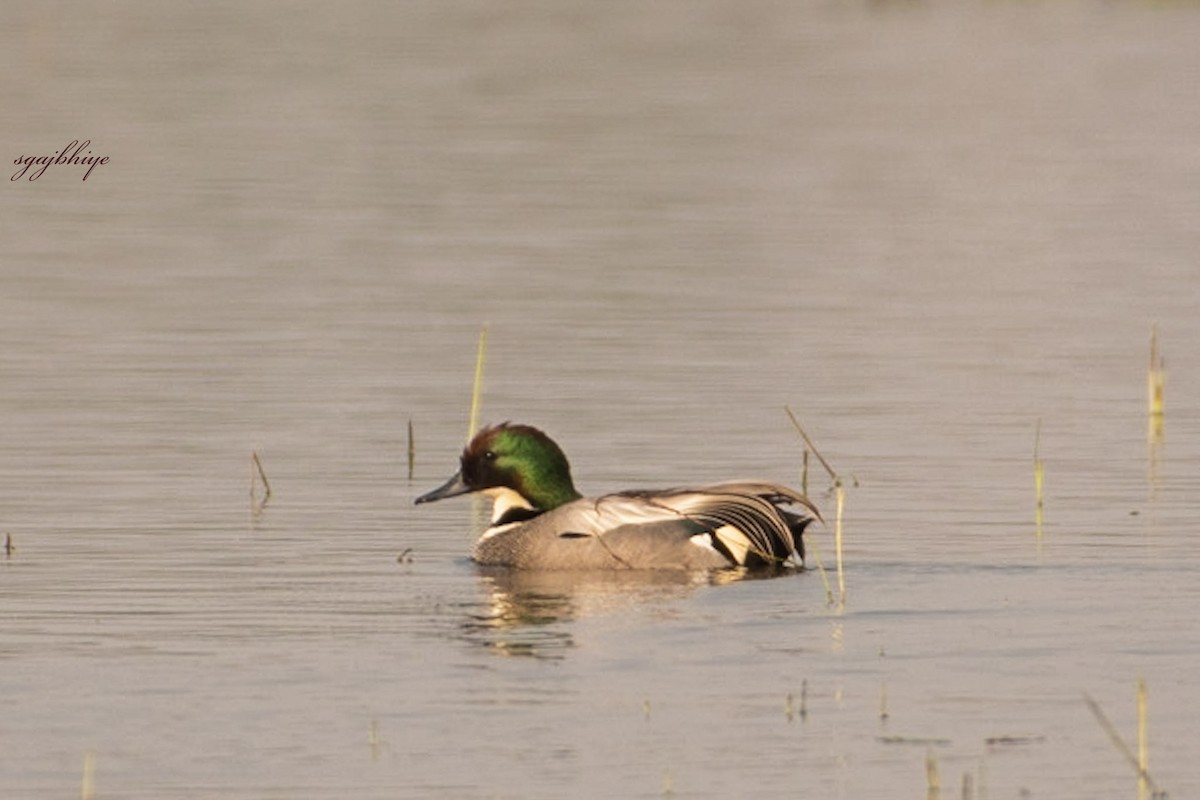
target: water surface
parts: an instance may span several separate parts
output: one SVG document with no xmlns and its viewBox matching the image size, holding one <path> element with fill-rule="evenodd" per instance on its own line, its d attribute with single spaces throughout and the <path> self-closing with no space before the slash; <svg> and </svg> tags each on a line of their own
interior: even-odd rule
<svg viewBox="0 0 1200 800">
<path fill-rule="evenodd" d="M 220 3 L 175 10 L 133 0 L 73 14 L 18 2 L 2 35 L 0 97 L 11 118 L 5 155 L 48 154 L 84 137 L 112 160 L 83 181 L 65 166 L 4 189 L 0 275 L 0 529 L 17 547 L 0 565 L 0 787 L 11 797 L 73 797 L 91 751 L 96 798 L 923 796 L 930 751 L 949 795 L 969 773 L 979 798 L 1135 796 L 1137 782 L 1081 699 L 1088 691 L 1132 742 L 1136 678 L 1149 684 L 1152 774 L 1177 798 L 1200 790 L 1191 740 L 1200 707 L 1194 502 L 1200 446 L 1199 316 L 1200 108 L 1194 101 L 1200 14 L 1187 4 L 690 3 L 665 5 L 412 3 L 355 5 Z M 798 482 L 801 446 L 782 409 L 790 405 L 846 480 L 847 607 L 831 609 L 816 570 L 761 581 L 718 576 L 508 576 L 477 571 L 467 559 L 482 509 L 465 500 L 412 508 L 412 499 L 449 476 L 464 438 L 477 333 L 489 326 L 484 418 L 539 424 L 563 444 L 585 492 L 753 477 Z M 1168 358 L 1167 409 L 1162 442 L 1147 444 L 1145 367 L 1152 324 Z M 1033 441 L 1039 418 L 1046 473 L 1045 524 L 1034 526 Z M 257 513 L 248 497 L 250 452 L 261 454 L 274 494 Z M 415 476 L 406 480 L 407 421 L 416 431 Z M 831 512 L 825 477 L 812 473 L 813 497 Z M 812 536 L 828 564 L 833 552 L 828 529 Z"/>
</svg>

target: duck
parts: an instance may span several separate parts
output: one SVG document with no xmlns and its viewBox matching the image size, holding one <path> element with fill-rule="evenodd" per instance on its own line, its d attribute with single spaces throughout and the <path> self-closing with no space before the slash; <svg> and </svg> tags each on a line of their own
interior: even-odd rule
<svg viewBox="0 0 1200 800">
<path fill-rule="evenodd" d="M 473 547 L 472 559 L 480 565 L 529 570 L 626 570 L 641 569 L 710 570 L 728 568 L 755 570 L 804 567 L 803 533 L 808 525 L 822 516 L 807 496 L 780 484 L 763 481 L 735 481 L 690 488 L 623 491 L 586 498 L 575 489 L 567 456 L 549 436 L 534 426 L 507 422 L 484 428 L 472 437 L 461 454 L 459 470 L 444 484 L 414 499 L 417 505 L 476 492 L 489 497 L 493 503 L 490 521 Z"/>
</svg>

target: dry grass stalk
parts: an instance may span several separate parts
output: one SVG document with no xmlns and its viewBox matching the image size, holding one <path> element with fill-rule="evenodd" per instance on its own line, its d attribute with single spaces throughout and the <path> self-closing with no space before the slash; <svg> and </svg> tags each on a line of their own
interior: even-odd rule
<svg viewBox="0 0 1200 800">
<path fill-rule="evenodd" d="M 788 405 L 784 407 L 789 418 L 807 446 L 813 453 L 826 470 L 832 480 L 836 483 L 840 483 L 840 479 L 838 475 L 816 447 Z"/>
</svg>

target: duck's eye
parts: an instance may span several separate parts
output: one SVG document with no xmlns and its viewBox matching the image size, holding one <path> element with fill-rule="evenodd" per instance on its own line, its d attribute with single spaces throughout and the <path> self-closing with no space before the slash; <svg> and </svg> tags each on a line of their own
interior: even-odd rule
<svg viewBox="0 0 1200 800">
<path fill-rule="evenodd" d="M 489 450 L 484 452 L 484 459 L 488 461 L 495 461 L 497 457 L 494 451 Z"/>
</svg>

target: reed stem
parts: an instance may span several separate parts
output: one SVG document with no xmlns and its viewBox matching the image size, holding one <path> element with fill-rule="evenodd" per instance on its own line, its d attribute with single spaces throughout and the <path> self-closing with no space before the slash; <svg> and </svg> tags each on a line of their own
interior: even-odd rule
<svg viewBox="0 0 1200 800">
<path fill-rule="evenodd" d="M 1165 379 L 1164 362 L 1159 347 L 1157 325 L 1152 326 L 1148 372 L 1148 404 L 1150 416 L 1161 418 L 1164 413 L 1164 389 Z"/>
<path fill-rule="evenodd" d="M 940 800 L 940 775 L 936 758 L 932 750 L 927 750 L 925 763 L 926 767 L 927 783 L 927 800 Z"/>
<path fill-rule="evenodd" d="M 481 328 L 477 349 L 477 357 L 475 369 L 467 439 L 469 442 L 479 428 L 479 419 L 481 407 L 481 398 L 487 336 L 487 326 Z"/>
<path fill-rule="evenodd" d="M 827 605 L 832 606 L 835 600 L 831 584 L 826 570 L 823 565 L 819 550 L 814 541 L 806 541 L 806 551 L 811 552 L 817 564 L 818 571 L 823 583 L 827 597 Z"/>
<path fill-rule="evenodd" d="M 382 743 L 379 728 L 379 722 L 374 719 L 370 721 L 368 735 L 368 742 L 370 750 L 371 760 L 376 763 L 380 757 Z"/>
<path fill-rule="evenodd" d="M 835 537 L 835 558 L 838 588 L 838 607 L 845 608 L 846 593 L 844 572 L 842 522 L 845 498 L 845 490 L 841 478 L 822 455 L 789 406 L 785 405 L 784 410 L 806 445 L 804 467 L 805 485 L 807 481 L 807 455 L 810 450 L 825 469 L 833 481 L 836 498 Z M 830 605 L 833 605 L 833 597 L 818 554 L 817 555 L 818 566 L 825 582 Z M 803 489 L 807 496 L 807 485 Z M 815 555 L 817 550 L 813 549 Z"/>
<path fill-rule="evenodd" d="M 846 602 L 846 590 L 843 563 L 843 528 L 842 524 L 845 493 L 844 488 L 839 481 L 836 487 L 835 547 L 837 581 L 839 592 L 839 606 L 844 607 Z"/>
<path fill-rule="evenodd" d="M 407 423 L 407 477 L 410 482 L 413 480 L 415 460 L 415 442 L 413 432 L 413 423 L 410 418 Z"/>
<path fill-rule="evenodd" d="M 256 451 L 252 451 L 251 458 L 251 478 L 250 495 L 253 512 L 257 513 L 265 506 L 271 495 L 271 488 L 260 459 Z M 260 503 L 256 498 L 256 486 L 260 479 L 264 489 L 264 494 Z"/>
<path fill-rule="evenodd" d="M 1165 367 L 1159 346 L 1157 325 L 1153 325 L 1151 333 L 1150 352 L 1148 370 L 1148 439 L 1151 444 L 1158 444 L 1162 442 L 1164 422 Z"/>
<path fill-rule="evenodd" d="M 1040 437 L 1042 425 L 1042 421 L 1039 417 L 1036 427 L 1033 453 L 1035 498 L 1035 521 L 1036 531 L 1039 543 L 1042 539 L 1044 520 L 1044 463 L 1040 457 Z"/>
<path fill-rule="evenodd" d="M 84 756 L 80 795 L 81 800 L 94 800 L 95 794 L 95 752 L 89 749 L 85 752 Z"/>
<path fill-rule="evenodd" d="M 1144 767 L 1141 759 L 1137 756 L 1133 752 L 1104 713 L 1100 706 L 1086 691 L 1083 696 L 1086 703 L 1102 728 L 1109 737 L 1115 748 L 1136 771 L 1139 778 L 1139 796 L 1141 796 L 1143 782 L 1153 798 L 1166 798 L 1166 793 L 1159 788 L 1149 773 Z M 1139 718 L 1139 730 L 1142 723 Z"/>
<path fill-rule="evenodd" d="M 1147 800 L 1149 786 L 1147 782 L 1148 770 L 1147 702 L 1147 690 L 1144 678 L 1139 677 L 1136 686 L 1137 710 L 1137 745 L 1138 785 L 1138 800 Z"/>
</svg>

